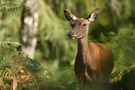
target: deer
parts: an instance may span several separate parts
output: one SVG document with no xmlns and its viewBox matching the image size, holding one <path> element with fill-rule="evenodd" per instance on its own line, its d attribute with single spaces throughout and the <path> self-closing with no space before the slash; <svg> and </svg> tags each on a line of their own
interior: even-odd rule
<svg viewBox="0 0 135 90">
<path fill-rule="evenodd" d="M 96 19 L 99 14 L 99 8 L 97 8 L 86 18 L 78 18 L 73 14 L 69 12 L 66 10 L 64 10 L 64 14 L 66 18 L 69 22 L 72 28 L 72 31 L 67 34 L 70 38 L 74 38 L 77 39 L 78 44 L 77 49 L 77 54 L 75 60 L 74 69 L 76 77 L 78 81 L 81 85 L 90 82 L 90 83 L 95 82 L 106 81 L 110 75 L 113 69 L 114 65 L 114 61 L 113 54 L 110 48 L 108 48 L 108 46 L 102 43 L 99 43 L 91 41 L 89 43 L 88 39 L 88 35 L 89 25 Z"/>
</svg>

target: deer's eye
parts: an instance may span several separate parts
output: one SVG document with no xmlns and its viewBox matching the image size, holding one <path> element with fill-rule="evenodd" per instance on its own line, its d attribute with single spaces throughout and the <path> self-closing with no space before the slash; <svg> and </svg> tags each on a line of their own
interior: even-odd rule
<svg viewBox="0 0 135 90">
<path fill-rule="evenodd" d="M 86 24 L 87 23 L 82 23 L 82 27 L 83 25 L 85 28 Z"/>
<path fill-rule="evenodd" d="M 75 25 L 75 23 L 71 23 L 71 26 L 74 27 Z"/>
</svg>

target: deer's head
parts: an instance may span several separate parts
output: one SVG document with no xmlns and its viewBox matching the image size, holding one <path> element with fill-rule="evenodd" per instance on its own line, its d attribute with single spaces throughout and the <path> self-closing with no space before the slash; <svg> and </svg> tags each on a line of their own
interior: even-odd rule
<svg viewBox="0 0 135 90">
<path fill-rule="evenodd" d="M 72 27 L 72 31 L 68 33 L 68 36 L 72 38 L 73 37 L 78 38 L 76 39 L 80 39 L 88 35 L 88 28 L 90 23 L 95 20 L 99 13 L 99 9 L 98 8 L 96 9 L 86 18 L 77 18 L 76 16 L 69 12 L 65 10 L 64 9 L 64 13 L 66 18 L 70 23 Z"/>
</svg>

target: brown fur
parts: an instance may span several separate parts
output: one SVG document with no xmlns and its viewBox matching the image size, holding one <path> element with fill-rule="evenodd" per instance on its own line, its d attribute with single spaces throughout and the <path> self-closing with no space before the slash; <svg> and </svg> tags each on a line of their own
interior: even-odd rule
<svg viewBox="0 0 135 90">
<path fill-rule="evenodd" d="M 84 83 L 89 82 L 87 81 L 92 82 L 96 81 L 95 82 L 102 80 L 106 80 L 111 72 L 113 68 L 114 63 L 113 62 L 113 57 L 112 53 L 109 48 L 108 48 L 103 44 L 90 42 L 89 44 L 86 38 L 83 38 L 83 40 L 78 40 L 78 50 L 75 62 L 75 72 L 76 76 L 79 81 L 79 82 Z"/>
<path fill-rule="evenodd" d="M 78 50 L 75 61 L 75 72 L 76 76 L 79 81 L 79 83 L 94 82 L 101 82 L 107 79 L 112 71 L 114 65 L 113 56 L 113 55 L 110 49 L 105 45 L 100 43 L 88 42 L 88 28 L 90 23 L 95 20 L 99 13 L 99 11 L 100 10 L 96 9 L 85 19 L 86 18 L 78 18 L 74 15 L 65 10 L 64 13 L 67 19 L 70 23 L 72 27 L 72 31 L 68 34 L 70 38 L 71 37 L 76 37 L 74 38 L 78 39 Z"/>
</svg>

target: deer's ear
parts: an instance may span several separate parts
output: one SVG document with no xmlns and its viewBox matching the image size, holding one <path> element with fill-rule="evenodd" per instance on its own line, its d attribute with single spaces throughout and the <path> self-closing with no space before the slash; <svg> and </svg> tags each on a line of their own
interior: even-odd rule
<svg viewBox="0 0 135 90">
<path fill-rule="evenodd" d="M 65 10 L 64 9 L 64 14 L 66 18 L 68 21 L 72 21 L 77 19 L 77 17 L 71 13 Z"/>
<path fill-rule="evenodd" d="M 96 9 L 87 17 L 88 21 L 94 21 L 97 17 L 99 13 L 99 8 Z"/>
</svg>

